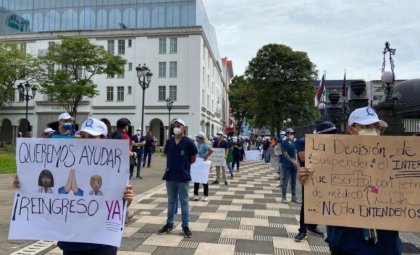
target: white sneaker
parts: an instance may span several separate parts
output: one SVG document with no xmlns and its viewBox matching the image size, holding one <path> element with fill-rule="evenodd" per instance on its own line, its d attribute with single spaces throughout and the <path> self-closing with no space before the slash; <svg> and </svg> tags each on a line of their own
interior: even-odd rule
<svg viewBox="0 0 420 255">
<path fill-rule="evenodd" d="M 206 202 L 209 200 L 207 196 L 204 196 L 202 200 Z"/>
<path fill-rule="evenodd" d="M 193 201 L 198 201 L 200 198 L 198 196 L 194 196 Z"/>
</svg>

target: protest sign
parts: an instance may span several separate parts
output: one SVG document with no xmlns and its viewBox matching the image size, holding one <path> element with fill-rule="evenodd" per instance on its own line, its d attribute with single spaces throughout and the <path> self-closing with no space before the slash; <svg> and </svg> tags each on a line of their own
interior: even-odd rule
<svg viewBox="0 0 420 255">
<path fill-rule="evenodd" d="M 18 138 L 16 148 L 16 159 L 19 179 L 21 184 L 15 195 L 9 232 L 9 239 L 50 240 L 81 242 L 104 244 L 120 247 L 126 211 L 122 197 L 128 181 L 129 171 L 128 144 L 126 140 L 66 139 L 38 139 Z"/>
<path fill-rule="evenodd" d="M 419 137 L 363 136 L 335 135 L 306 135 L 305 142 L 305 165 L 312 170 L 312 175 L 305 183 L 305 206 L 305 222 L 329 225 L 417 232 L 420 231 L 420 141 Z"/>
<path fill-rule="evenodd" d="M 213 166 L 226 166 L 225 149 L 226 148 L 213 148 L 213 152 L 210 157 L 211 163 L 212 161 Z"/>
<path fill-rule="evenodd" d="M 204 161 L 203 158 L 197 158 L 196 160 L 191 166 L 190 173 L 191 171 L 191 178 L 193 182 L 197 183 L 201 183 L 205 184 L 208 183 L 208 178 L 211 166 L 211 161 L 207 160 L 208 161 Z"/>
<path fill-rule="evenodd" d="M 261 159 L 260 154 L 261 153 L 257 150 L 247 150 L 249 151 L 245 151 L 245 156 L 246 160 L 251 161 L 257 161 Z"/>
</svg>

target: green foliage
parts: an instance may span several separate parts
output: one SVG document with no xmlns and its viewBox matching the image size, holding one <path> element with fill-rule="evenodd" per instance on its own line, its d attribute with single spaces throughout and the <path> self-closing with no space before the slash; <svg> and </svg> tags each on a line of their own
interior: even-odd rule
<svg viewBox="0 0 420 255">
<path fill-rule="evenodd" d="M 288 46 L 276 44 L 269 44 L 264 46 L 258 51 L 256 56 L 250 61 L 244 77 L 234 79 L 229 93 L 233 111 L 241 113 L 239 117 L 246 117 L 255 127 L 270 127 L 273 133 L 276 128 L 278 132 L 282 127 L 282 121 L 287 118 L 291 118 L 295 126 L 310 123 L 317 115 L 317 111 L 313 104 L 313 99 L 315 90 L 312 84 L 316 78 L 317 72 L 314 65 L 310 60 L 305 52 L 294 51 Z"/>
<path fill-rule="evenodd" d="M 113 76 L 117 74 L 123 73 L 124 69 L 125 60 L 119 56 L 115 56 L 107 52 L 103 47 L 92 44 L 85 38 L 60 37 L 61 42 L 51 45 L 48 52 L 42 59 L 43 62 L 49 71 L 44 77 L 41 83 L 41 92 L 48 95 L 63 106 L 72 116 L 77 117 L 77 109 L 81 102 L 87 98 L 92 98 L 98 94 L 97 85 L 91 80 L 95 75 L 106 74 Z"/>
<path fill-rule="evenodd" d="M 6 145 L 5 147 L 0 149 L 0 174 L 13 173 L 17 172 L 16 171 L 16 168 L 15 151 L 13 146 L 11 145 Z"/>
<path fill-rule="evenodd" d="M 33 57 L 22 50 L 18 44 L 14 43 L 0 43 L 0 106 L 4 106 L 8 102 L 9 102 L 12 96 L 15 92 L 15 88 L 16 82 L 21 81 L 23 82 L 26 81 L 30 82 L 39 78 L 43 75 L 43 70 L 38 59 Z"/>
</svg>

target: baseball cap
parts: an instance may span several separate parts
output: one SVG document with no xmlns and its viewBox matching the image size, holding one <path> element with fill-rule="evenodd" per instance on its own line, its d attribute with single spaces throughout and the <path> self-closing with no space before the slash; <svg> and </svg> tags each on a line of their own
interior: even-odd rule
<svg viewBox="0 0 420 255">
<path fill-rule="evenodd" d="M 316 125 L 315 134 L 321 134 L 335 131 L 337 130 L 335 124 L 329 121 L 325 121 Z"/>
<path fill-rule="evenodd" d="M 285 131 L 281 131 L 280 133 L 281 135 L 285 135 L 287 133 Z"/>
<path fill-rule="evenodd" d="M 65 113 L 61 113 L 58 118 L 58 121 L 63 120 L 73 119 L 69 113 L 67 112 L 63 112 Z"/>
<path fill-rule="evenodd" d="M 135 130 L 137 131 L 141 131 L 142 130 L 141 127 L 139 127 Z"/>
<path fill-rule="evenodd" d="M 179 118 L 177 118 L 173 120 L 172 123 L 173 125 L 176 121 L 177 122 L 182 125 L 185 126 L 185 122 Z"/>
<path fill-rule="evenodd" d="M 102 135 L 107 136 L 108 132 L 107 125 L 106 127 L 105 123 L 95 118 L 88 118 L 81 126 L 81 128 L 79 132 L 81 132 L 81 131 L 89 133 L 90 135 L 97 136 Z"/>
<path fill-rule="evenodd" d="M 204 132 L 200 132 L 198 133 L 197 133 L 196 137 L 202 138 L 206 137 L 205 136 Z"/>
<path fill-rule="evenodd" d="M 368 106 L 356 109 L 350 114 L 348 121 L 348 126 L 350 126 L 354 124 L 367 125 L 378 123 L 380 127 L 385 128 L 389 126 L 386 122 L 379 119 L 377 114 L 372 107 Z"/>
<path fill-rule="evenodd" d="M 223 132 L 219 131 L 218 130 L 217 135 L 223 135 Z"/>
<path fill-rule="evenodd" d="M 54 132 L 55 132 L 55 130 L 51 128 L 46 128 L 46 130 L 45 128 L 43 132 L 45 133 Z"/>
<path fill-rule="evenodd" d="M 287 128 L 285 132 L 288 133 L 294 133 L 295 131 L 294 132 L 293 128 Z"/>
</svg>

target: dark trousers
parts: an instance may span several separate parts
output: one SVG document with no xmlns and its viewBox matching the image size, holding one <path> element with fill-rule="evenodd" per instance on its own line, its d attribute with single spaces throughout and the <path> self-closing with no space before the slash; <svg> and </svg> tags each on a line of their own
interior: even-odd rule
<svg viewBox="0 0 420 255">
<path fill-rule="evenodd" d="M 300 214 L 300 218 L 299 225 L 300 223 L 299 233 L 307 233 L 307 229 L 313 229 L 317 228 L 317 225 L 315 224 L 305 224 L 304 219 L 304 186 L 302 186 L 302 200 Z"/>
<path fill-rule="evenodd" d="M 137 155 L 137 168 L 136 177 L 140 177 L 141 166 L 142 160 L 143 154 L 142 156 L 143 152 L 141 151 L 136 151 Z"/>
<path fill-rule="evenodd" d="M 150 148 L 145 148 L 144 152 L 143 163 L 143 167 L 145 167 L 146 161 L 147 158 L 147 167 L 150 167 L 151 161 L 152 149 Z"/>
<path fill-rule="evenodd" d="M 236 155 L 236 157 L 235 154 L 233 157 L 232 168 L 234 168 L 236 163 L 237 166 L 237 170 L 239 170 L 240 164 L 240 155 Z"/>
<path fill-rule="evenodd" d="M 331 246 L 329 247 L 330 249 L 331 255 L 356 255 L 354 254 L 348 253 L 340 250 Z"/>
<path fill-rule="evenodd" d="M 200 183 L 194 183 L 194 195 L 198 196 L 199 188 Z M 203 184 L 204 190 L 204 196 L 208 196 L 209 187 L 207 182 L 206 184 Z"/>
<path fill-rule="evenodd" d="M 76 251 L 63 251 L 63 255 L 116 255 L 118 250 L 118 248 L 117 247 L 109 246 L 105 246 L 99 248 L 86 250 Z"/>
</svg>

